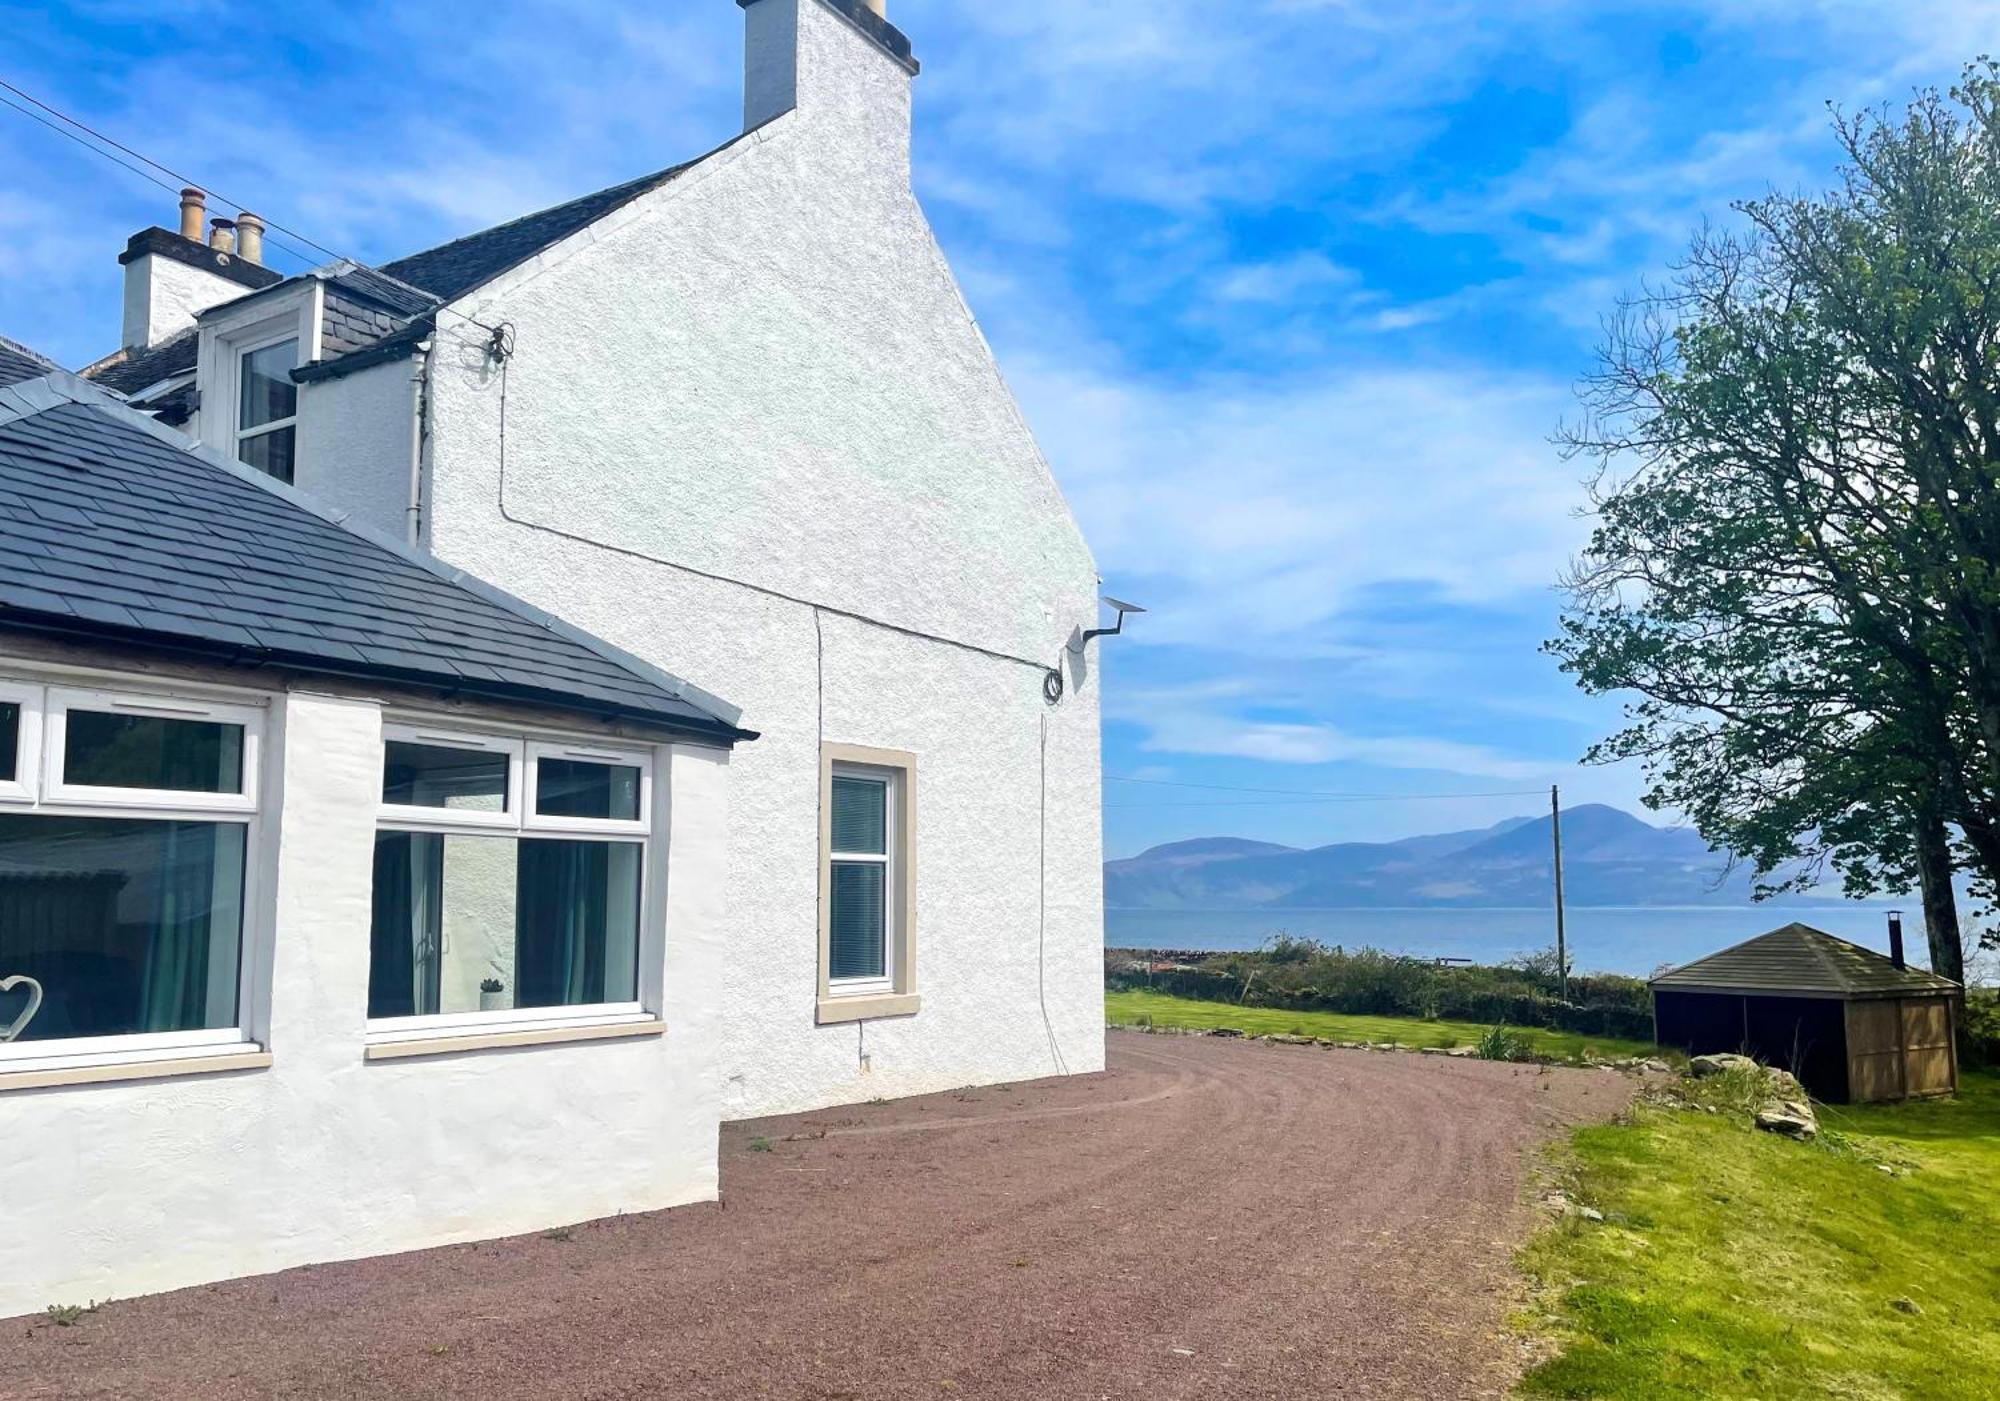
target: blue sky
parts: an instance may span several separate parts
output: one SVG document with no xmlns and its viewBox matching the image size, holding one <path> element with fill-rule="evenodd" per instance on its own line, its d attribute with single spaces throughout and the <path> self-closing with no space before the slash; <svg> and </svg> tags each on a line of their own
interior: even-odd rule
<svg viewBox="0 0 2000 1401">
<path fill-rule="evenodd" d="M 1550 585 L 1582 536 L 1577 471 L 1548 444 L 1615 297 L 1667 266 L 1695 225 L 1744 195 L 1824 186 L 1834 165 L 1824 106 L 1901 101 L 1914 85 L 1945 81 L 2000 34 L 1988 0 L 1703 0 L 1675 5 L 1596 0 L 891 0 L 922 59 L 916 139 L 918 190 L 1096 551 L 1110 591 L 1152 607 L 1105 655 L 1105 772 L 1196 788 L 1107 783 L 1107 848 L 1115 855 L 1184 836 L 1228 833 L 1305 844 L 1480 825 L 1539 805 L 1516 794 L 1560 781 L 1568 799 L 1636 806 L 1637 776 L 1574 763 L 1617 709 L 1579 696 L 1536 650 L 1558 607 Z M 742 17 L 731 0 L 315 7 L 112 0 L 100 4 L 0 6 L 0 74 L 162 161 L 343 253 L 377 262 L 706 150 L 737 131 Z M 0 109 L 0 331 L 80 365 L 116 343 L 122 241 L 141 226 L 174 222 L 173 197 Z M 1388 800 L 1311 802 L 1229 788 L 1392 795 Z"/>
</svg>

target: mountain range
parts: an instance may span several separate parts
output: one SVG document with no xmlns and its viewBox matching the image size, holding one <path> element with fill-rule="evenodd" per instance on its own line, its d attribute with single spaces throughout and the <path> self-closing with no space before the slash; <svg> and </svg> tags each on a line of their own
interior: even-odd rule
<svg viewBox="0 0 2000 1401">
<path fill-rule="evenodd" d="M 1227 836 L 1169 843 L 1105 865 L 1105 899 L 1110 907 L 1148 909 L 1521 908 L 1551 904 L 1553 888 L 1551 818 L 1517 817 L 1484 829 L 1418 836 L 1382 843 L 1348 842 L 1306 849 Z M 1609 805 L 1585 805 L 1563 812 L 1562 825 L 1566 899 L 1578 906 L 1741 905 L 1749 903 L 1752 883 L 1748 869 L 1733 870 L 1689 828 L 1658 828 Z"/>
</svg>

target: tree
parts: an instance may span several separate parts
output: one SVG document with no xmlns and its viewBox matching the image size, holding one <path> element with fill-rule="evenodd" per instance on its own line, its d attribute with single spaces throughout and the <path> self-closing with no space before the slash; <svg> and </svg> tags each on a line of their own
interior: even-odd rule
<svg viewBox="0 0 2000 1401">
<path fill-rule="evenodd" d="M 2000 68 L 1982 61 L 1947 94 L 1922 92 L 1904 113 L 1834 118 L 1846 162 L 1838 188 L 1818 198 L 1769 197 L 1740 205 L 1741 231 L 1701 233 L 1668 286 L 1625 308 L 1611 325 L 1599 371 L 1583 386 L 1586 420 L 1563 431 L 1568 449 L 1594 460 L 1592 540 L 1568 577 L 1569 607 L 1550 650 L 1586 690 L 1636 692 L 1624 729 L 1593 748 L 1592 758 L 1641 760 L 1652 806 L 1684 809 L 1706 840 L 1753 863 L 1766 893 L 1816 882 L 1831 866 L 1852 895 L 1922 886 L 1935 968 L 1955 978 L 1962 967 L 1950 872 L 1963 864 L 1984 894 L 2000 883 Z"/>
</svg>

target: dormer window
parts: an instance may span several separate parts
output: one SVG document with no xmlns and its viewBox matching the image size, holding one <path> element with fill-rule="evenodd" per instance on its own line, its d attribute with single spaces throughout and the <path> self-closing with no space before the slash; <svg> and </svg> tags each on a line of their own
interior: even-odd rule
<svg viewBox="0 0 2000 1401">
<path fill-rule="evenodd" d="M 294 337 L 242 351 L 238 363 L 238 407 L 235 434 L 235 455 L 242 461 L 288 483 L 293 480 L 295 452 L 298 391 L 289 374 L 298 362 L 298 340 Z"/>
</svg>

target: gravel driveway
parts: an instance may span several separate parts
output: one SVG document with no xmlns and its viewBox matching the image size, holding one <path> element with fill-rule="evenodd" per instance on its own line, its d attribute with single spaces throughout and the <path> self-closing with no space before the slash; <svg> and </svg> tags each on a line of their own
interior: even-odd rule
<svg viewBox="0 0 2000 1401">
<path fill-rule="evenodd" d="M 970 1091 L 726 1127 L 723 1137 L 724 1203 L 578 1227 L 567 1239 L 534 1237 L 302 1270 L 113 1305 L 67 1329 L 30 1319 L 0 1324 L 0 1396 L 23 1397 L 901 1398 L 1462 1397 L 1502 1392 L 1519 1362 L 1504 1316 L 1516 1295 L 1509 1254 L 1532 1224 L 1522 1189 L 1538 1144 L 1577 1120 L 1609 1118 L 1630 1100 L 1631 1083 L 1610 1071 L 1560 1071 L 1440 1058 L 1111 1032 L 1108 1074 Z"/>
</svg>

